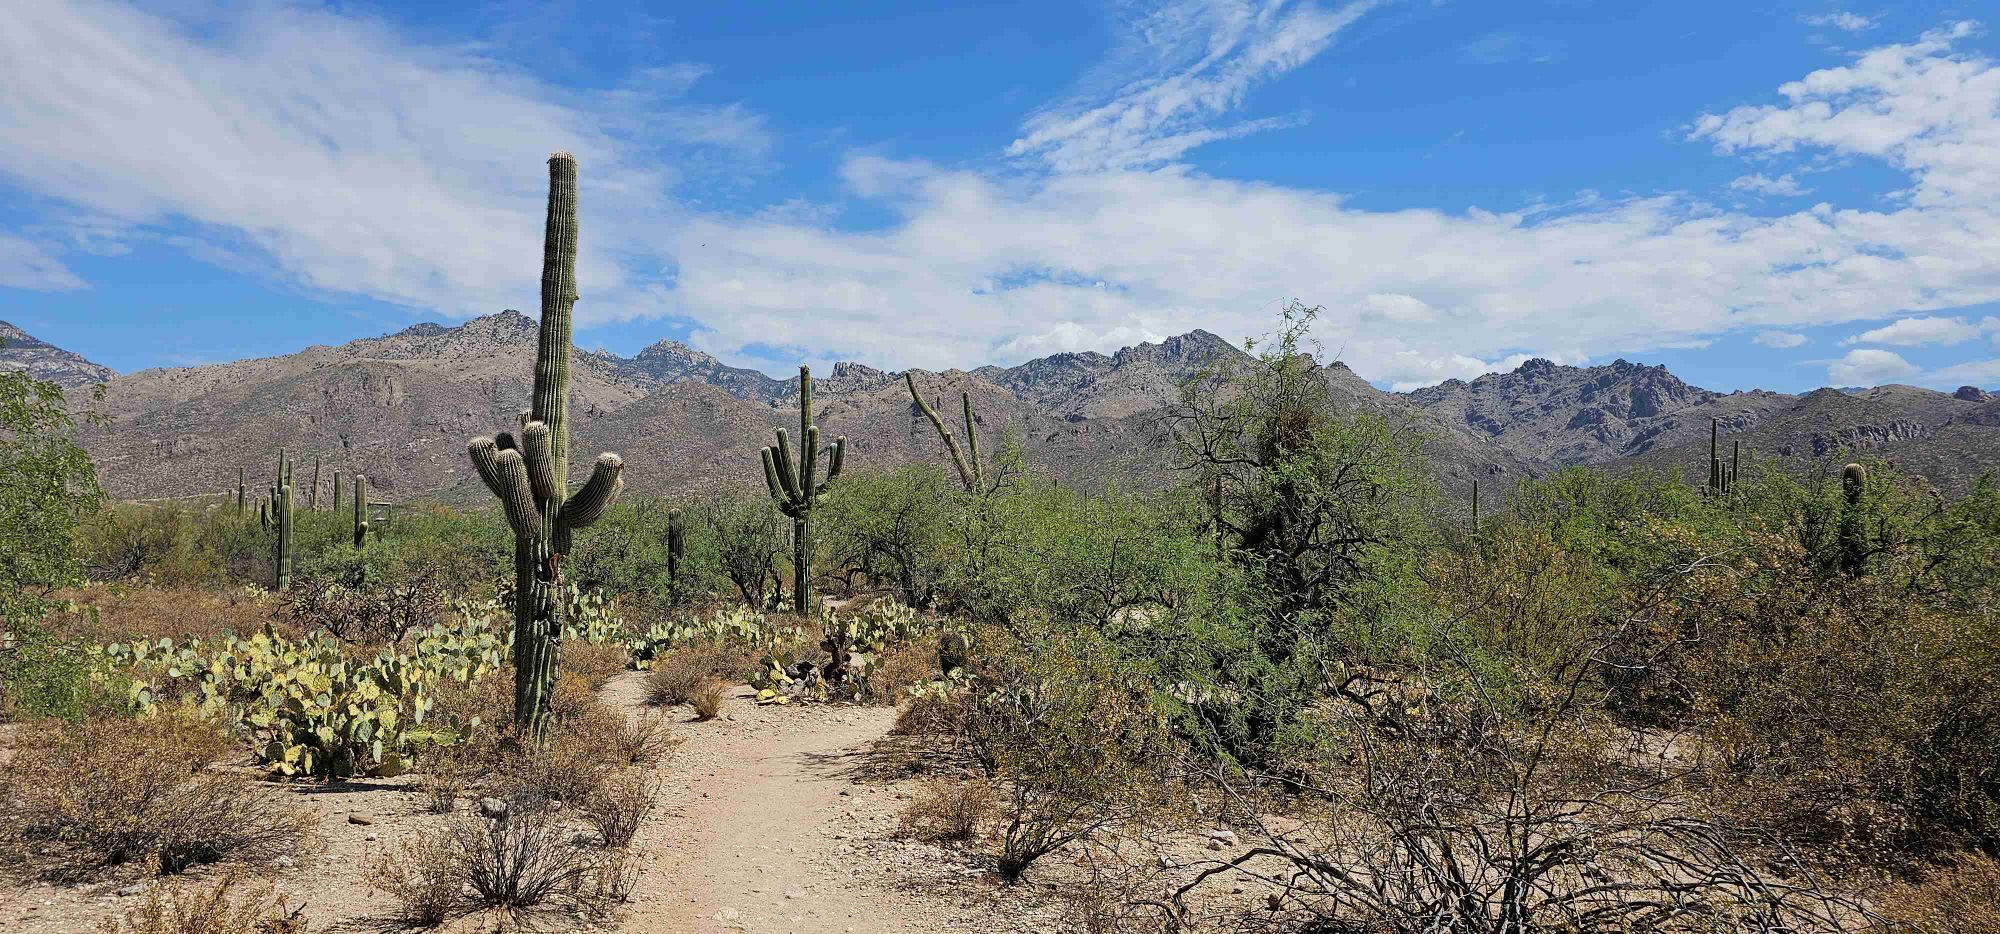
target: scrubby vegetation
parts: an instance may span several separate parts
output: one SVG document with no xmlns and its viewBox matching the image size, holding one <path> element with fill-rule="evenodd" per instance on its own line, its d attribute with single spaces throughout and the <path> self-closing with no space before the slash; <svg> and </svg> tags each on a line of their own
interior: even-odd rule
<svg viewBox="0 0 2000 934">
<path fill-rule="evenodd" d="M 737 494 L 618 502 L 611 460 L 571 511 L 534 461 L 567 449 L 543 420 L 473 450 L 506 512 L 410 503 L 385 522 L 295 506 L 278 530 L 238 499 L 174 505 L 103 505 L 54 389 L 0 372 L 0 697 L 21 730 L 0 775 L 0 856 L 28 875 L 72 881 L 128 866 L 168 875 L 211 861 L 260 865 L 310 844 L 307 825 L 245 772 L 318 783 L 419 771 L 431 806 L 453 829 L 404 845 L 372 877 L 413 925 L 486 909 L 603 915 L 631 890 L 630 845 L 652 811 L 678 705 L 712 721 L 739 688 L 765 707 L 891 702 L 932 774 L 906 816 L 910 832 L 979 853 L 1004 882 L 1041 876 L 1062 852 L 1094 867 L 1075 904 L 1097 924 L 1358 933 L 1961 931 L 1990 923 L 2000 822 L 2000 486 L 1989 477 L 1952 500 L 1884 461 L 1709 472 L 1709 482 L 1577 468 L 1522 481 L 1477 517 L 1439 491 L 1418 433 L 1338 408 L 1305 345 L 1313 310 L 1295 306 L 1253 362 L 1193 380 L 1165 430 L 1183 481 L 1162 490 L 1080 490 L 1041 477 L 1004 437 L 982 459 L 969 398 L 963 448 L 926 403 L 946 453 L 936 465 L 882 470 L 835 444 L 823 475 L 811 420 L 795 453 L 784 436 Z M 1120 843 L 1221 826 L 1242 848 L 1124 875 L 1102 859 Z M 597 694 L 624 670 L 659 712 L 632 720 Z M 217 891 L 148 902 L 132 929 L 159 928 Z M 1259 885 L 1252 905 L 1210 895 Z"/>
</svg>

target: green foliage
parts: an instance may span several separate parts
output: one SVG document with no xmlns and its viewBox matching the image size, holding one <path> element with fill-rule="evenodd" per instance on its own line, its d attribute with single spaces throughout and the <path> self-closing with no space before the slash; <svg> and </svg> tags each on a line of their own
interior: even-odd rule
<svg viewBox="0 0 2000 934">
<path fill-rule="evenodd" d="M 842 493 L 821 509 L 827 572 L 872 590 L 891 588 L 905 605 L 932 606 L 956 555 L 954 525 L 960 513 L 971 505 L 965 492 L 940 469 L 929 466 L 913 466 L 890 471 L 862 471 L 850 475 L 842 484 Z"/>
<path fill-rule="evenodd" d="M 103 497 L 91 461 L 76 441 L 74 421 L 66 410 L 63 391 L 55 384 L 33 380 L 20 371 L 0 371 L 0 622 L 37 619 L 47 610 L 51 591 L 83 583 L 85 559 L 78 542 L 78 524 L 96 510 Z"/>
</svg>

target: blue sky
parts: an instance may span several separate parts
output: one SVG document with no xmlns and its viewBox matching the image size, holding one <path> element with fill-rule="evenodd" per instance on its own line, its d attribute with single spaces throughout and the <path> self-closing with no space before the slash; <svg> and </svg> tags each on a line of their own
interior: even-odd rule
<svg viewBox="0 0 2000 934">
<path fill-rule="evenodd" d="M 1234 339 L 1266 331 L 1287 298 L 1325 306 L 1319 340 L 1379 386 L 1405 388 L 1549 357 L 1563 363 L 1659 362 L 1701 386 L 1792 390 L 1888 382 L 2000 387 L 2000 43 L 1975 4 L 1590 0 L 1285 2 L 813 4 L 502 3 L 470 16 L 456 3 L 22 0 L 0 42 L 0 318 L 123 371 L 274 354 L 503 309 L 534 310 L 545 153 L 570 148 L 583 164 L 580 343 L 628 353 L 667 337 L 769 372 L 837 359 L 937 369 L 1120 346 L 1202 327 Z"/>
</svg>

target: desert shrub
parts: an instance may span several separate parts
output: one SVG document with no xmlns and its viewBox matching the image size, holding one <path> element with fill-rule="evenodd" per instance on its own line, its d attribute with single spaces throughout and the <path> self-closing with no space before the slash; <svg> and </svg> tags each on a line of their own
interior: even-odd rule
<svg viewBox="0 0 2000 934">
<path fill-rule="evenodd" d="M 310 929 L 303 917 L 304 907 L 291 908 L 286 897 L 276 892 L 273 885 L 244 886 L 241 869 L 232 869 L 208 884 L 190 880 L 150 887 L 142 904 L 118 918 L 107 918 L 97 927 L 101 934 L 305 934 Z"/>
<path fill-rule="evenodd" d="M 713 643 L 698 643 L 668 652 L 664 657 L 656 658 L 646 680 L 648 703 L 658 706 L 671 706 L 687 703 L 698 688 L 709 680 L 716 678 L 719 658 L 725 649 Z"/>
<path fill-rule="evenodd" d="M 626 723 L 612 736 L 612 747 L 619 762 L 629 765 L 647 765 L 657 762 L 679 746 L 682 741 L 673 735 L 669 718 L 660 713 L 650 711 L 627 719 Z"/>
<path fill-rule="evenodd" d="M 0 628 L 0 714 L 10 718 L 51 717 L 76 721 L 94 710 L 114 709 L 122 699 L 108 696 L 96 676 L 105 672 L 105 666 L 92 656 L 87 645 L 77 640 L 62 640 L 37 623 L 19 622 Z"/>
<path fill-rule="evenodd" d="M 36 621 L 48 607 L 50 592 L 83 583 L 86 558 L 79 543 L 78 524 L 103 501 L 91 459 L 76 441 L 75 427 L 60 386 L 32 379 L 21 371 L 0 371 L 0 622 Z"/>
<path fill-rule="evenodd" d="M 2000 859 L 1978 854 L 1966 854 L 1952 864 L 1932 868 L 1921 882 L 1894 885 L 1881 894 L 1882 912 L 1888 919 L 1870 930 L 1882 934 L 1981 934 L 2000 930 Z"/>
<path fill-rule="evenodd" d="M 234 745 L 211 724 L 192 712 L 172 708 L 144 720 L 96 718 L 28 732 L 0 773 L 0 847 L 11 862 L 38 876 L 59 879 L 83 878 L 110 867 L 138 865 L 163 875 L 214 862 L 262 863 L 298 851 L 309 836 L 311 816 L 243 775 L 209 768 Z"/>
<path fill-rule="evenodd" d="M 303 629 L 323 629 L 344 642 L 364 644 L 397 644 L 411 630 L 437 623 L 445 614 L 447 595 L 443 572 L 435 567 L 423 567 L 391 580 L 371 580 L 353 572 L 298 575 L 285 595 L 287 617 Z"/>
<path fill-rule="evenodd" d="M 63 637 L 99 644 L 126 642 L 157 642 L 163 638 L 184 642 L 195 639 L 212 639 L 232 634 L 249 635 L 269 626 L 292 635 L 299 634 L 284 614 L 281 597 L 246 588 L 109 584 L 101 584 L 59 592 L 58 596 L 76 607 L 74 611 L 50 614 L 46 625 Z"/>
<path fill-rule="evenodd" d="M 901 818 L 901 824 L 905 832 L 924 839 L 964 842 L 974 839 L 981 827 L 991 820 L 998 811 L 999 797 L 991 783 L 983 779 L 957 780 L 935 776 L 920 784 Z"/>
<path fill-rule="evenodd" d="M 396 921 L 412 926 L 433 926 L 448 919 L 491 909 L 521 916 L 542 910 L 600 919 L 629 895 L 633 871 L 625 853 L 583 845 L 548 803 L 520 798 L 498 819 L 460 817 L 446 833 L 412 839 L 371 866 L 367 883 L 396 901 Z"/>
<path fill-rule="evenodd" d="M 846 590 L 889 591 L 907 607 L 931 606 L 955 556 L 952 522 L 965 494 L 957 481 L 935 465 L 914 465 L 887 471 L 865 469 L 843 473 L 842 495 L 831 500 L 822 523 L 826 533 L 824 565 L 828 574 L 841 578 Z"/>
<path fill-rule="evenodd" d="M 1151 701 L 1149 685 L 1116 657 L 1108 640 L 1093 631 L 1028 620 L 1015 622 L 1019 635 L 981 639 L 981 652 L 990 659 L 978 690 L 984 692 L 971 712 L 968 733 L 995 766 L 1001 782 L 999 813 L 1002 850 L 998 869 L 1004 881 L 1015 882 L 1038 858 L 1114 827 L 1127 826 L 1169 813 L 1172 782 L 1168 769 L 1178 762 L 1177 742 Z"/>
<path fill-rule="evenodd" d="M 428 928 L 441 925 L 465 904 L 464 877 L 461 867 L 462 859 L 455 847 L 457 840 L 451 835 L 417 834 L 407 838 L 393 851 L 384 853 L 369 867 L 365 880 L 369 887 L 389 897 L 396 906 L 390 920 L 410 928 Z"/>
<path fill-rule="evenodd" d="M 762 494 L 736 493 L 716 496 L 701 502 L 694 511 L 700 520 L 696 525 L 714 536 L 717 563 L 721 573 L 751 608 L 768 609 L 780 604 L 783 588 L 779 558 L 787 545 L 777 517 Z"/>
<path fill-rule="evenodd" d="M 712 721 L 720 716 L 728 697 L 728 685 L 716 679 L 709 679 L 697 687 L 689 699 L 698 721 Z"/>
<path fill-rule="evenodd" d="M 628 892 L 630 867 L 624 852 L 577 844 L 574 831 L 559 820 L 554 808 L 516 801 L 503 820 L 465 819 L 456 824 L 450 835 L 456 869 L 475 907 L 497 909 L 518 913 L 534 909 L 552 909 L 587 917 L 601 917 Z"/>
<path fill-rule="evenodd" d="M 572 672 L 578 675 L 594 690 L 601 687 L 626 670 L 629 657 L 624 645 L 616 643 L 595 643 L 579 641 L 566 642 L 563 650 L 562 667 L 565 672 Z"/>
<path fill-rule="evenodd" d="M 629 771 L 608 780 L 580 805 L 582 819 L 596 830 L 605 847 L 624 847 L 631 841 L 654 808 L 659 786 L 658 780 L 644 772 Z"/>
<path fill-rule="evenodd" d="M 908 642 L 894 646 L 883 654 L 878 666 L 867 675 L 868 697 L 876 703 L 893 705 L 904 699 L 911 688 L 932 681 L 940 674 L 937 670 L 937 654 L 934 647 L 916 642 Z"/>
</svg>

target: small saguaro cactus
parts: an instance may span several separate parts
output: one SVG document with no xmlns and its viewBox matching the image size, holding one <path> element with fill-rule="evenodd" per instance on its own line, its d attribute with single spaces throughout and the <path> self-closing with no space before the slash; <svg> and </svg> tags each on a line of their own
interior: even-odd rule
<svg viewBox="0 0 2000 934">
<path fill-rule="evenodd" d="M 293 488 L 288 480 L 280 486 L 275 502 L 275 522 L 277 529 L 277 537 L 275 561 L 275 590 L 288 591 L 292 574 L 294 543 Z"/>
<path fill-rule="evenodd" d="M 244 513 L 247 509 L 247 472 L 245 468 L 239 466 L 239 482 L 238 480 L 236 502 L 239 515 Z"/>
<path fill-rule="evenodd" d="M 310 501 L 310 509 L 315 512 L 319 511 L 320 503 L 320 496 L 322 459 L 316 455 L 313 476 L 313 483 Z"/>
<path fill-rule="evenodd" d="M 683 513 L 679 508 L 669 509 L 667 535 L 668 557 L 669 595 L 671 605 L 679 605 L 683 598 L 683 590 L 681 580 L 681 567 L 685 551 L 686 530 Z"/>
<path fill-rule="evenodd" d="M 343 473 L 339 470 L 334 470 L 333 477 L 331 509 L 337 512 L 341 506 L 343 486 Z"/>
<path fill-rule="evenodd" d="M 1719 436 L 1720 418 L 1711 418 L 1711 435 L 1708 488 L 1711 493 L 1719 495 L 1728 493 L 1733 479 L 1733 466 L 1724 463 L 1719 454 Z"/>
<path fill-rule="evenodd" d="M 803 448 L 795 459 L 790 440 L 784 428 L 776 429 L 777 446 L 762 448 L 760 455 L 770 494 L 779 511 L 793 520 L 794 578 L 794 611 L 803 616 L 811 616 L 813 605 L 810 586 L 812 551 L 811 512 L 841 470 L 844 459 L 845 438 L 837 438 L 831 447 L 829 463 L 825 481 L 818 480 L 819 430 L 812 420 L 812 382 L 809 367 L 800 366 L 800 437 Z"/>
<path fill-rule="evenodd" d="M 1862 504 L 1866 481 L 1866 467 L 1857 463 L 1848 463 L 1842 470 L 1843 509 L 1838 532 L 1841 572 L 1851 575 L 1860 573 L 1864 567 L 1867 550 Z"/>
<path fill-rule="evenodd" d="M 578 297 L 575 287 L 577 163 L 572 155 L 559 151 L 548 159 L 550 183 L 546 218 L 538 347 L 534 370 L 533 402 L 518 438 L 509 433 L 472 439 L 467 449 L 481 481 L 499 498 L 515 538 L 515 723 L 538 737 L 545 736 L 550 701 L 559 670 L 565 606 L 562 565 L 571 545 L 572 533 L 595 522 L 622 489 L 622 460 L 614 453 L 601 454 L 588 481 L 572 496 L 568 491 L 570 441 L 567 420 L 572 348 L 572 308 Z"/>
<path fill-rule="evenodd" d="M 905 381 L 913 401 L 939 434 L 966 490 L 977 493 L 983 481 L 974 414 L 969 392 L 961 392 L 961 398 L 969 455 L 961 449 L 955 437 L 935 409 L 924 400 L 914 383 L 913 374 L 905 372 Z"/>
<path fill-rule="evenodd" d="M 356 473 L 353 482 L 353 544 L 356 549 L 365 548 L 368 535 L 370 531 L 367 510 L 367 480 L 364 475 Z"/>
</svg>

